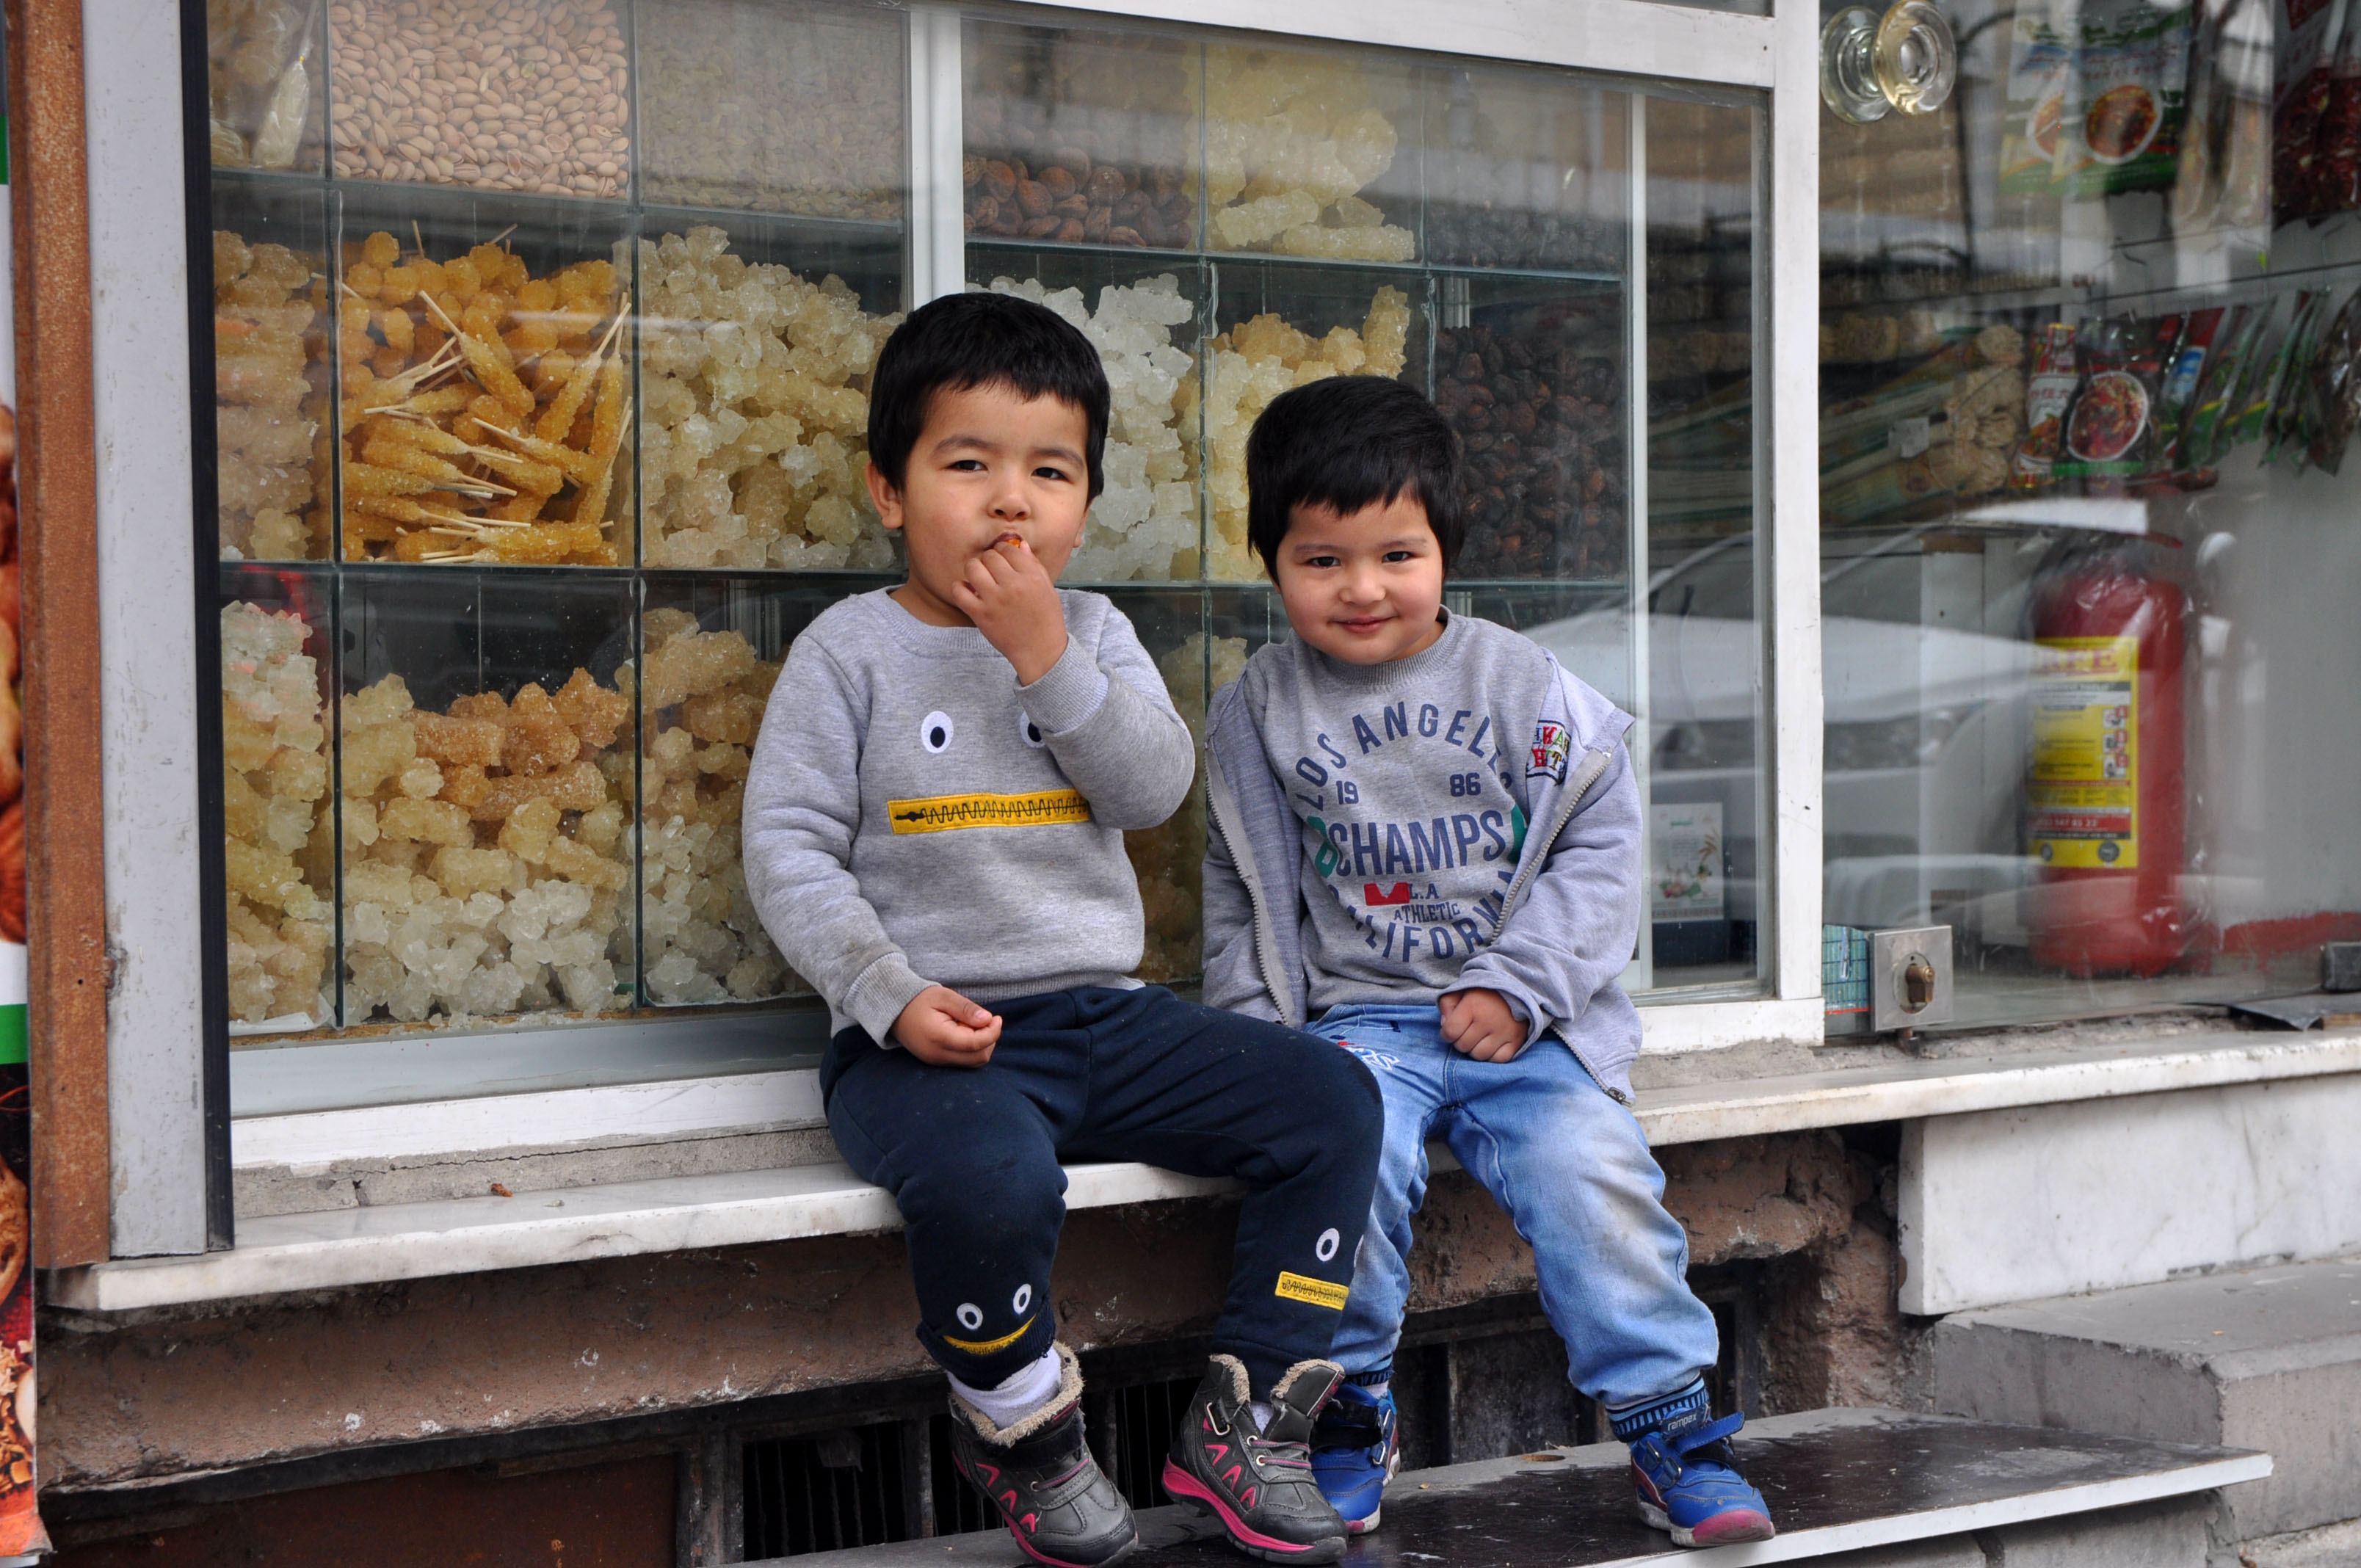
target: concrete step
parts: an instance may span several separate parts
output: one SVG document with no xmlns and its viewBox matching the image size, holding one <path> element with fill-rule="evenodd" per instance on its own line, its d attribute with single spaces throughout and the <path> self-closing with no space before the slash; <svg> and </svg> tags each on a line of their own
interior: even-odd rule
<svg viewBox="0 0 2361 1568">
<path fill-rule="evenodd" d="M 2267 1451 L 2275 1458 L 2273 1476 L 2228 1495 L 2233 1540 L 2283 1534 L 2361 1516 L 2361 1258 L 2227 1273 L 1953 1314 L 1935 1329 L 1929 1352 L 1937 1408 L 1978 1420 Z"/>
<path fill-rule="evenodd" d="M 1600 1443 L 1401 1475 L 1389 1490 L 1381 1529 L 1353 1542 L 1345 1563 L 1369 1568 L 1619 1568 L 1677 1563 L 1707 1568 L 1828 1557 L 1851 1568 L 2204 1568 L 2213 1490 L 2268 1475 L 2268 1457 L 2229 1450 L 1982 1423 L 1874 1409 L 1824 1410 L 1750 1423 L 1736 1443 L 1749 1477 L 1764 1492 L 1781 1533 L 1772 1541 L 1699 1552 L 1680 1551 L 1637 1517 L 1622 1445 Z M 773 1561 L 803 1568 L 915 1568 L 917 1564 L 1017 1565 L 1024 1558 L 1005 1531 L 994 1531 Z M 1138 1514 L 1145 1547 L 1125 1568 L 1223 1568 L 1241 1563 L 1206 1519 L 1167 1506 Z"/>
</svg>

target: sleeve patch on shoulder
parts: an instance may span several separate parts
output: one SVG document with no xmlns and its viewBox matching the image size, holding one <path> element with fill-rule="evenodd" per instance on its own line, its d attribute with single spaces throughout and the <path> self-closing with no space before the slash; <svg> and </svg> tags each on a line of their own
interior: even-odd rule
<svg viewBox="0 0 2361 1568">
<path fill-rule="evenodd" d="M 1526 774 L 1528 779 L 1545 777 L 1558 784 L 1565 784 L 1571 745 L 1571 731 L 1567 726 L 1549 720 L 1537 721 Z"/>
</svg>

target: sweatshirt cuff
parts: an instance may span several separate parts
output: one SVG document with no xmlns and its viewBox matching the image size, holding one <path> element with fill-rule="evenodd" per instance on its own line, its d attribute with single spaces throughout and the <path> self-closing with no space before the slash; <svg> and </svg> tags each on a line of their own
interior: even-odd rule
<svg viewBox="0 0 2361 1568">
<path fill-rule="evenodd" d="M 860 975 L 847 992 L 840 1005 L 880 1047 L 899 1048 L 891 1030 L 904 1010 L 932 982 L 917 975 L 898 950 L 881 957 Z"/>
<path fill-rule="evenodd" d="M 1076 638 L 1070 635 L 1067 648 L 1054 665 L 1033 684 L 1017 687 L 1020 703 L 1028 718 L 1046 734 L 1058 735 L 1076 730 L 1096 715 L 1107 696 L 1110 678 Z"/>
</svg>

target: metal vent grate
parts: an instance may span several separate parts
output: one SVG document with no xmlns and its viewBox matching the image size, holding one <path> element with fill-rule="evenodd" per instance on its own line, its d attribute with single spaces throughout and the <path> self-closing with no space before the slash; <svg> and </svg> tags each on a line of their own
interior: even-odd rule
<svg viewBox="0 0 2361 1568">
<path fill-rule="evenodd" d="M 948 1535 L 990 1529 L 997 1523 L 996 1515 L 984 1499 L 960 1477 L 950 1451 L 950 1417 L 947 1414 L 933 1416 L 927 1426 L 936 1534 Z"/>
<path fill-rule="evenodd" d="M 1093 1448 L 1103 1468 L 1134 1508 L 1157 1507 L 1169 1501 L 1160 1489 L 1159 1478 L 1180 1421 L 1196 1387 L 1194 1378 L 1139 1385 L 1086 1397 L 1085 1415 Z"/>
<path fill-rule="evenodd" d="M 889 1423 L 780 1440 L 750 1442 L 742 1448 L 745 1556 L 752 1561 L 911 1540 L 919 1534 L 912 1483 L 914 1468 L 905 1453 L 906 1423 Z"/>
</svg>

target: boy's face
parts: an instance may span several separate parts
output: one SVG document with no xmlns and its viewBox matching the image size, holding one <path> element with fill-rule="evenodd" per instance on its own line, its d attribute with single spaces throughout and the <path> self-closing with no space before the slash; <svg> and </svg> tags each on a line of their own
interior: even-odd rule
<svg viewBox="0 0 2361 1568">
<path fill-rule="evenodd" d="M 884 526 L 905 533 L 910 580 L 898 598 L 922 620 L 941 625 L 967 625 L 970 619 L 955 607 L 950 591 L 973 562 L 1009 534 L 1023 539 L 1052 581 L 1061 573 L 1081 536 L 1088 510 L 1087 421 L 1080 407 L 1049 397 L 1025 399 L 1005 386 L 987 385 L 961 390 L 939 389 L 930 399 L 925 423 L 906 464 L 904 487 L 896 491 L 872 464 L 867 479 Z"/>
<path fill-rule="evenodd" d="M 1369 665 L 1402 659 L 1422 652 L 1439 638 L 1444 572 L 1441 548 L 1421 501 L 1406 493 L 1344 515 L 1326 506 L 1296 506 L 1276 556 L 1276 583 L 1294 633 L 1317 650 L 1346 663 Z"/>
</svg>

